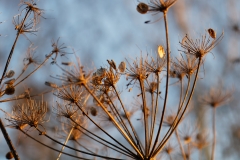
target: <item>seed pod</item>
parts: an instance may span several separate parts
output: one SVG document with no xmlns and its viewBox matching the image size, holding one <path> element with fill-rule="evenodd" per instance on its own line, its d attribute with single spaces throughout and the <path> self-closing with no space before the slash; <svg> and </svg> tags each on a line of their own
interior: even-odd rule
<svg viewBox="0 0 240 160">
<path fill-rule="evenodd" d="M 123 61 L 119 64 L 118 68 L 121 73 L 123 73 L 125 71 L 126 67 L 126 63 Z"/>
<path fill-rule="evenodd" d="M 13 95 L 15 93 L 15 89 L 13 85 L 7 85 L 5 90 L 5 94 L 9 95 Z"/>
<path fill-rule="evenodd" d="M 14 157 L 11 151 L 6 154 L 6 159 L 13 159 Z"/>
<path fill-rule="evenodd" d="M 91 107 L 90 110 L 90 112 L 92 116 L 96 116 L 97 114 L 97 109 L 95 107 Z"/>
<path fill-rule="evenodd" d="M 58 87 L 55 83 L 49 82 L 47 82 L 46 80 L 45 85 L 49 86 L 53 88 L 57 88 Z"/>
<path fill-rule="evenodd" d="M 64 62 L 60 63 L 63 65 L 70 66 L 74 64 L 71 62 Z"/>
<path fill-rule="evenodd" d="M 158 53 L 160 58 L 163 58 L 165 54 L 165 52 L 163 46 L 159 45 L 161 46 L 158 46 Z"/>
<path fill-rule="evenodd" d="M 9 80 L 5 82 L 4 83 L 4 84 L 13 85 L 15 81 L 15 78 Z"/>
<path fill-rule="evenodd" d="M 209 28 L 208 31 L 209 35 L 214 39 L 216 38 L 216 32 L 211 28 Z"/>
<path fill-rule="evenodd" d="M 11 70 L 7 72 L 6 77 L 6 78 L 10 78 L 14 76 L 15 72 L 12 70 Z"/>
<path fill-rule="evenodd" d="M 146 14 L 148 12 L 149 6 L 147 4 L 143 3 L 139 3 L 137 6 L 137 11 L 142 14 Z"/>
</svg>

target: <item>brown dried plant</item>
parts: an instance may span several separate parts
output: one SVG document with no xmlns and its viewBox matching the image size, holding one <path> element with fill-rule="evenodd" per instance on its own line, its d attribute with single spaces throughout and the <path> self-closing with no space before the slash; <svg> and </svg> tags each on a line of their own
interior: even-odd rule
<svg viewBox="0 0 240 160">
<path fill-rule="evenodd" d="M 56 159 L 60 159 L 62 154 L 79 159 L 124 159 L 147 160 L 158 160 L 162 153 L 167 154 L 170 159 L 173 159 L 173 152 L 178 146 L 181 151 L 181 156 L 184 160 L 189 159 L 192 152 L 190 147 L 194 146 L 200 150 L 210 143 L 203 140 L 204 135 L 201 137 L 191 133 L 183 135 L 178 133 L 178 127 L 180 123 L 184 123 L 185 116 L 189 113 L 189 105 L 193 95 L 198 78 L 200 67 L 204 63 L 203 58 L 208 53 L 223 39 L 223 33 L 216 39 L 216 32 L 212 29 L 207 29 L 209 35 L 205 34 L 199 39 L 194 40 L 187 35 L 183 39 L 180 43 L 182 49 L 180 49 L 180 58 L 171 58 L 170 44 L 167 13 L 178 0 L 151 0 L 148 4 L 140 2 L 137 7 L 137 11 L 143 14 L 148 13 L 163 13 L 165 28 L 165 33 L 166 44 L 158 46 L 158 54 L 144 57 L 142 54 L 133 60 L 127 59 L 118 64 L 113 60 L 107 60 L 107 65 L 91 70 L 81 64 L 79 58 L 73 50 L 76 62 L 66 62 L 58 63 L 59 57 L 64 56 L 70 53 L 64 43 L 59 44 L 60 37 L 55 41 L 52 40 L 52 50 L 46 54 L 44 61 L 40 62 L 35 56 L 36 47 L 30 46 L 24 59 L 24 67 L 21 73 L 16 78 L 12 78 L 15 72 L 11 71 L 7 72 L 9 64 L 18 40 L 18 37 L 29 33 L 36 34 L 36 26 L 40 23 L 40 19 L 43 15 L 44 11 L 38 7 L 35 1 L 32 0 L 27 2 L 22 1 L 20 6 L 25 8 L 18 15 L 13 18 L 13 23 L 17 32 L 16 38 L 14 42 L 7 61 L 0 81 L 1 89 L 1 102 L 23 99 L 28 99 L 13 108 L 12 114 L 4 111 L 7 115 L 8 126 L 15 128 L 33 140 L 48 148 L 58 152 Z M 44 83 L 52 89 L 43 93 L 30 94 L 30 91 L 8 99 L 3 96 L 8 95 L 12 95 L 21 83 L 27 79 L 46 63 L 51 58 L 52 60 L 51 64 L 61 71 L 62 75 L 56 75 L 50 76 L 60 81 L 55 83 L 48 81 Z M 177 107 L 172 114 L 168 115 L 167 110 L 169 107 L 168 97 L 169 97 L 170 78 L 178 78 L 181 83 L 179 97 L 174 97 Z M 226 102 L 231 96 L 230 94 L 216 94 L 215 90 L 210 96 L 204 97 L 201 101 L 215 108 L 220 105 Z M 53 119 L 57 119 L 56 126 L 61 128 L 60 133 L 64 133 L 65 142 L 61 143 L 62 138 L 55 138 L 47 125 Z M 52 108 L 42 101 L 38 103 L 35 97 L 53 93 L 55 102 Z M 61 146 L 61 151 L 58 147 L 49 145 L 29 133 L 28 128 L 35 128 L 31 130 L 39 133 L 39 136 L 43 137 Z M 12 144 L 3 124 L 0 123 L 5 138 L 15 159 L 20 159 Z M 133 92 L 133 100 L 137 99 L 137 106 L 131 106 L 131 96 L 126 101 L 124 97 L 129 95 Z M 30 64 L 35 64 L 35 68 L 23 78 L 19 79 L 24 75 L 26 70 L 30 68 Z M 175 133 L 176 146 L 172 146 L 169 142 Z M 125 81 L 127 89 L 119 90 L 122 86 L 121 80 Z M 77 146 L 70 146 L 69 140 L 76 142 Z M 65 147 L 77 153 L 64 151 Z M 112 153 L 101 153 L 105 150 L 109 150 Z M 139 112 L 141 117 L 136 120 L 136 116 Z M 84 145 L 82 139 L 85 139 L 88 144 Z M 55 118 L 48 119 L 48 114 Z M 214 158 L 214 147 L 212 157 Z M 187 145 L 188 149 L 184 149 Z"/>
</svg>

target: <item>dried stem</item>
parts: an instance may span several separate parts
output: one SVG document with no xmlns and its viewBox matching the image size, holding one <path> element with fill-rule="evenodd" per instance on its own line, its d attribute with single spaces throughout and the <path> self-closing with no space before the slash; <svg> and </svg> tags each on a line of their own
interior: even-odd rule
<svg viewBox="0 0 240 160">
<path fill-rule="evenodd" d="M 213 129 L 212 127 L 213 131 L 213 143 L 212 147 L 211 160 L 214 160 L 215 158 L 215 153 L 216 139 L 216 107 L 213 107 L 213 120 L 212 125 Z"/>
<path fill-rule="evenodd" d="M 17 152 L 14 147 L 8 134 L 0 117 L 0 127 L 4 137 L 9 147 L 9 148 L 11 151 L 13 155 L 15 160 L 20 160 L 19 156 L 18 156 Z"/>
<path fill-rule="evenodd" d="M 73 130 L 74 130 L 74 127 L 72 127 L 71 130 L 70 130 L 68 135 L 63 146 L 62 147 L 61 152 L 59 152 L 58 158 L 55 160 L 59 160 L 65 147 L 64 145 L 66 145 L 71 135 Z"/>
</svg>

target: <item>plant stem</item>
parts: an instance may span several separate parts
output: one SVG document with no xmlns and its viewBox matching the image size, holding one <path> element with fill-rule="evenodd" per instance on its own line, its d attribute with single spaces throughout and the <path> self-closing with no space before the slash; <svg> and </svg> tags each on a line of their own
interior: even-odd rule
<svg viewBox="0 0 240 160">
<path fill-rule="evenodd" d="M 215 153 L 216 139 L 216 121 L 215 123 L 216 119 L 216 107 L 213 107 L 213 127 L 212 125 L 213 129 L 212 127 L 213 131 L 213 138 L 212 153 L 211 160 L 214 160 L 215 158 Z"/>
<path fill-rule="evenodd" d="M 19 156 L 18 156 L 17 152 L 14 147 L 8 134 L 0 117 L 0 127 L 4 137 L 13 155 L 15 160 L 20 160 Z"/>
<path fill-rule="evenodd" d="M 71 135 L 74 128 L 75 127 L 72 127 L 65 141 L 64 145 L 66 145 Z M 62 146 L 61 152 L 59 152 L 58 158 L 55 160 L 59 160 L 62 154 L 63 149 L 64 151 L 65 146 Z"/>
</svg>

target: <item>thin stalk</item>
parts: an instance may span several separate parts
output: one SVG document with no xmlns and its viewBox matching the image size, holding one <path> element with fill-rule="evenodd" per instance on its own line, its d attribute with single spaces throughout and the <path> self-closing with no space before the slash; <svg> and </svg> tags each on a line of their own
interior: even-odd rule
<svg viewBox="0 0 240 160">
<path fill-rule="evenodd" d="M 149 144 L 150 148 L 152 143 L 153 138 L 153 134 L 155 126 L 155 123 L 157 115 L 156 115 L 158 108 L 158 96 L 159 92 L 158 94 L 159 90 L 159 82 L 160 84 L 159 79 L 159 74 L 157 74 L 157 92 L 156 101 L 155 108 L 153 116 L 153 120 L 151 132 L 150 141 L 150 146 Z"/>
<path fill-rule="evenodd" d="M 170 45 L 168 31 L 168 27 L 167 14 L 167 10 L 163 12 L 164 16 L 165 30 L 166 36 L 167 52 L 167 73 L 166 82 L 165 95 L 163 108 L 161 118 L 160 123 L 157 134 L 155 141 L 150 154 L 150 156 L 151 158 L 154 151 L 159 138 L 162 126 L 164 116 L 167 102 L 168 94 L 169 78 L 170 62 Z"/>
<path fill-rule="evenodd" d="M 186 156 L 181 142 L 180 139 L 177 128 L 176 127 L 175 132 L 176 136 L 179 144 L 182 155 L 184 160 L 186 160 Z"/>
<path fill-rule="evenodd" d="M 149 146 L 149 131 L 148 120 L 147 109 L 146 100 L 145 91 L 144 84 L 142 79 L 139 79 L 140 86 L 141 90 L 142 99 L 143 103 L 143 109 L 144 117 L 144 121 L 145 137 L 145 156 L 148 157 L 149 151 L 148 144 Z"/>
<path fill-rule="evenodd" d="M 98 155 L 94 153 L 93 154 L 91 153 L 80 150 L 77 149 L 69 146 L 62 143 L 57 140 L 56 140 L 50 136 L 48 134 L 44 133 L 36 127 L 36 128 L 39 132 L 41 136 L 41 134 L 53 141 L 63 146 L 73 150 L 76 151 L 81 152 L 79 153 L 87 154 L 91 156 L 94 156 L 102 158 L 111 159 L 117 159 L 115 158 L 111 158 L 104 156 Z M 60 150 L 59 152 L 61 152 Z M 63 151 L 62 153 L 64 153 Z"/>
<path fill-rule="evenodd" d="M 10 150 L 11 150 L 11 152 L 13 155 L 15 160 L 20 160 L 20 159 L 14 146 L 13 145 L 11 140 L 7 132 L 1 119 L 0 117 L 0 127 L 4 137 L 8 145 Z"/>
<path fill-rule="evenodd" d="M 21 129 L 19 129 L 21 132 L 33 140 L 46 147 L 55 151 L 60 152 L 61 152 L 61 151 L 49 146 L 50 145 L 47 145 L 38 140 L 27 133 Z M 85 160 L 92 160 L 90 159 L 89 159 L 81 157 L 75 156 L 71 154 L 64 152 L 61 153 L 67 155 L 68 155 L 68 156 L 80 159 Z"/>
<path fill-rule="evenodd" d="M 115 126 L 123 136 L 129 143 L 142 159 L 143 157 L 143 156 L 139 149 L 137 147 L 131 140 L 127 135 L 124 130 L 123 130 L 121 126 L 119 126 L 119 125 L 114 118 L 108 111 L 105 107 L 99 100 L 92 92 L 85 83 L 82 84 L 86 89 L 98 103 L 105 112 L 110 118 Z"/>
<path fill-rule="evenodd" d="M 0 80 L 0 86 L 2 83 L 2 81 L 5 75 L 8 68 L 9 64 L 11 60 L 12 55 L 13 55 L 16 44 L 20 34 L 22 33 L 18 31 L 17 34 L 17 35 L 14 42 L 10 52 L 6 63 L 5 66 L 2 76 Z M 24 18 L 22 22 L 20 23 L 22 23 L 19 29 L 21 31 L 27 18 L 29 13 L 30 13 L 30 11 L 29 9 L 26 13 Z"/>
<path fill-rule="evenodd" d="M 216 140 L 216 107 L 213 107 L 213 124 L 212 125 L 213 129 L 212 127 L 213 131 L 213 142 L 212 149 L 211 160 L 214 160 L 215 158 L 215 154 Z"/>
<path fill-rule="evenodd" d="M 72 127 L 65 141 L 64 145 L 66 145 L 71 135 L 73 130 L 74 130 L 74 127 Z M 66 146 L 62 146 L 61 152 L 59 152 L 58 158 L 55 160 L 59 160 L 65 147 Z"/>
</svg>

